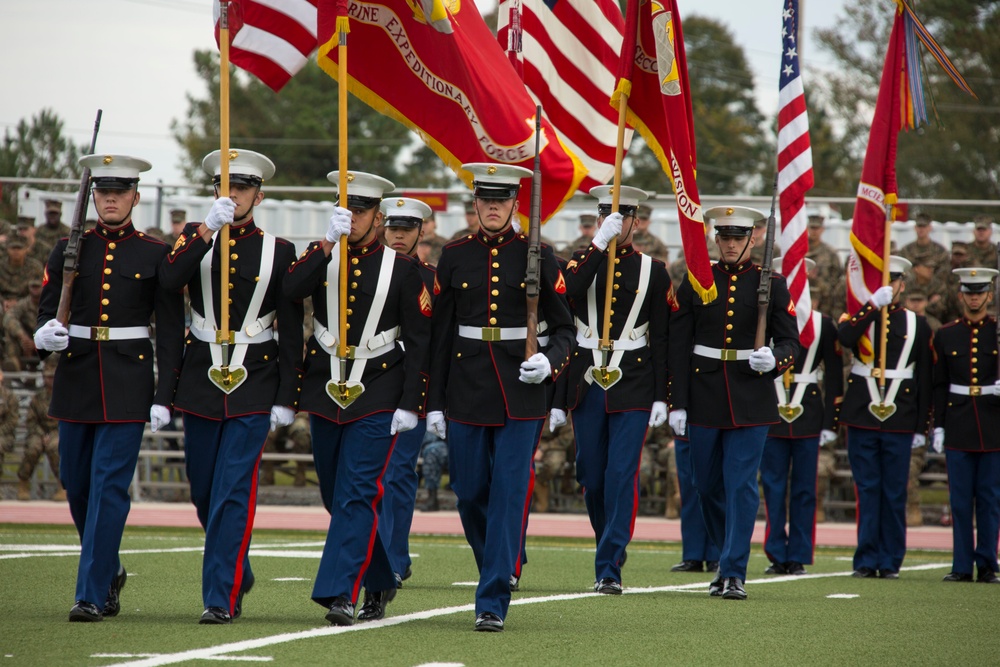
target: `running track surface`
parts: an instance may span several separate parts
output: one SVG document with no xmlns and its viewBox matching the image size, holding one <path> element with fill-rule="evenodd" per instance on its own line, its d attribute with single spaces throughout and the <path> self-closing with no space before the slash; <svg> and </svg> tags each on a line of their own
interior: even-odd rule
<svg viewBox="0 0 1000 667">
<path fill-rule="evenodd" d="M 329 516 L 323 507 L 258 505 L 254 528 L 263 529 L 326 531 L 329 525 Z M 68 504 L 50 501 L 0 501 L 0 524 L 47 524 L 72 525 Z M 137 503 L 132 506 L 127 522 L 129 526 L 168 527 L 199 527 L 193 505 L 186 503 Z M 529 518 L 528 535 L 535 536 L 587 538 L 594 536 L 586 514 L 532 513 Z M 422 512 L 418 510 L 414 514 L 411 532 L 415 534 L 463 535 L 458 512 Z M 680 521 L 656 517 L 636 517 L 633 540 L 681 542 Z M 913 549 L 929 549 L 950 551 L 952 547 L 951 528 L 935 526 L 907 528 L 907 547 Z M 816 546 L 856 547 L 856 526 L 852 523 L 823 523 L 816 526 Z M 757 522 L 753 538 L 754 543 L 763 543 L 765 522 Z"/>
</svg>

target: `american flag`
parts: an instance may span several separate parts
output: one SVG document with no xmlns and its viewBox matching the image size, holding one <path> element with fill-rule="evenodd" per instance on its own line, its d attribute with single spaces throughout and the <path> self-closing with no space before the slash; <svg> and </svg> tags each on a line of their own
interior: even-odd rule
<svg viewBox="0 0 1000 667">
<path fill-rule="evenodd" d="M 273 90 L 277 92 L 303 67 L 317 47 L 317 0 L 229 0 L 228 5 L 229 27 L 231 44 L 230 57 L 231 62 L 254 75 Z M 219 38 L 219 2 L 214 3 L 216 42 Z"/>
<path fill-rule="evenodd" d="M 499 7 L 497 36 L 501 47 L 512 56 L 520 45 L 520 73 L 531 96 L 542 106 L 545 117 L 552 123 L 562 141 L 581 161 L 589 172 L 578 188 L 583 191 L 608 182 L 613 175 L 617 138 L 617 111 L 609 105 L 610 91 L 614 91 L 624 22 L 621 10 L 616 0 L 501 0 Z M 630 128 L 625 135 L 625 149 L 629 146 L 632 134 Z M 516 32 L 520 19 L 521 36 Z"/>
<path fill-rule="evenodd" d="M 797 316 L 801 345 L 809 346 L 817 333 L 813 330 L 811 300 L 807 272 L 804 261 L 808 249 L 807 220 L 804 204 L 805 193 L 814 186 L 814 181 L 807 112 L 798 54 L 799 14 L 799 0 L 786 0 L 783 12 L 781 69 L 779 87 L 778 140 L 778 183 L 781 226 L 780 243 L 785 250 L 782 265 Z"/>
</svg>

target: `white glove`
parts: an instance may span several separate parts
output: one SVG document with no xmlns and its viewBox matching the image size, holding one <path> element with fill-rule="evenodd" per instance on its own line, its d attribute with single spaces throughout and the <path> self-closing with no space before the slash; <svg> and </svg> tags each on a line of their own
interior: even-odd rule
<svg viewBox="0 0 1000 667">
<path fill-rule="evenodd" d="M 209 213 L 205 219 L 206 226 L 213 232 L 219 231 L 223 225 L 233 223 L 236 207 L 235 203 L 228 197 L 221 197 L 214 201 Z"/>
<path fill-rule="evenodd" d="M 426 421 L 427 429 L 441 440 L 446 440 L 446 423 L 444 413 L 441 411 L 432 411 L 427 414 Z"/>
<path fill-rule="evenodd" d="M 686 409 L 679 409 L 677 410 L 670 411 L 668 419 L 671 428 L 677 436 L 684 436 L 686 431 L 687 417 Z"/>
<path fill-rule="evenodd" d="M 655 401 L 653 402 L 648 425 L 651 427 L 656 428 L 663 425 L 667 419 L 667 404 L 661 401 Z"/>
<path fill-rule="evenodd" d="M 933 436 L 932 447 L 934 452 L 939 454 L 944 452 L 945 430 L 941 427 L 936 427 L 933 432 Z"/>
<path fill-rule="evenodd" d="M 155 433 L 156 432 L 168 424 L 171 420 L 170 412 L 168 408 L 162 405 L 155 404 L 150 407 L 150 421 L 151 431 Z"/>
<path fill-rule="evenodd" d="M 546 356 L 541 353 L 536 353 L 521 364 L 519 380 L 529 384 L 541 384 L 551 373 L 551 366 Z"/>
<path fill-rule="evenodd" d="M 550 432 L 555 433 L 556 430 L 567 422 L 567 416 L 565 411 L 557 408 L 550 409 L 549 422 L 549 428 Z"/>
<path fill-rule="evenodd" d="M 616 212 L 608 215 L 603 221 L 599 229 L 595 234 L 592 244 L 602 251 L 606 250 L 611 240 L 615 238 L 621 233 L 623 222 L 623 218 L 620 213 Z"/>
<path fill-rule="evenodd" d="M 293 422 L 295 415 L 295 411 L 288 407 L 278 405 L 271 407 L 270 416 L 270 431 L 274 433 L 279 427 L 288 426 Z"/>
<path fill-rule="evenodd" d="M 772 350 L 766 346 L 752 352 L 749 357 L 749 363 L 752 370 L 759 372 L 768 372 L 772 370 L 776 367 L 776 362 Z"/>
<path fill-rule="evenodd" d="M 914 434 L 911 447 L 912 449 L 916 449 L 922 447 L 926 445 L 926 439 L 925 435 L 921 434 Z"/>
<path fill-rule="evenodd" d="M 40 328 L 35 332 L 33 338 L 36 349 L 51 351 L 62 351 L 68 347 L 68 330 L 54 318 L 48 321 Z"/>
<path fill-rule="evenodd" d="M 394 435 L 411 430 L 417 426 L 418 418 L 416 412 L 398 409 L 393 414 L 390 431 L 390 435 Z"/>
<path fill-rule="evenodd" d="M 819 438 L 819 442 L 820 448 L 830 443 L 834 442 L 837 438 L 837 434 L 835 431 L 827 429 L 822 429 Z"/>
<path fill-rule="evenodd" d="M 892 286 L 888 285 L 879 288 L 874 292 L 870 298 L 871 304 L 877 308 L 881 308 L 890 305 L 893 300 L 893 290 Z"/>
<path fill-rule="evenodd" d="M 351 230 L 352 214 L 350 210 L 338 206 L 329 220 L 328 230 L 325 237 L 327 241 L 334 244 L 340 241 L 342 236 L 349 235 Z"/>
</svg>

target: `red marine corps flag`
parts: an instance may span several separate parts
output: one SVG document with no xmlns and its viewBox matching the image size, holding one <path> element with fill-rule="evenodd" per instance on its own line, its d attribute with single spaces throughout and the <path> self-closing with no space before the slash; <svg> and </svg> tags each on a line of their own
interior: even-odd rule
<svg viewBox="0 0 1000 667">
<path fill-rule="evenodd" d="M 351 55 L 348 65 L 348 89 L 371 107 L 413 129 L 441 159 L 471 186 L 471 175 L 460 169 L 463 162 L 496 162 L 532 168 L 533 164 L 535 103 L 472 2 L 429 0 L 419 3 L 400 0 L 351 0 L 348 5 L 351 35 Z M 586 174 L 585 166 L 562 143 L 547 120 L 542 125 L 541 164 L 543 174 L 541 219 L 547 220 L 571 197 Z M 336 1 L 318 0 L 319 65 L 333 77 L 337 78 Z M 521 188 L 519 212 L 525 228 L 530 208 L 530 188 Z"/>
<path fill-rule="evenodd" d="M 611 102 L 617 109 L 623 97 L 628 99 L 627 122 L 639 131 L 671 180 L 676 197 L 682 241 L 690 283 L 705 303 L 713 302 L 717 294 L 705 239 L 705 226 L 695 178 L 696 164 L 694 127 L 687 67 L 680 18 L 674 0 L 659 2 L 628 0 L 620 61 L 618 85 Z"/>
<path fill-rule="evenodd" d="M 896 153 L 899 130 L 915 128 L 927 119 L 924 103 L 918 41 L 928 48 L 942 67 L 959 87 L 975 97 L 968 85 L 936 42 L 905 2 L 897 0 L 896 14 L 890 37 L 861 177 L 851 230 L 851 252 L 847 262 L 847 313 L 855 313 L 869 300 L 873 292 L 885 284 L 889 223 L 893 220 L 897 201 Z M 859 344 L 862 361 L 870 364 L 874 351 L 870 337 L 863 337 Z"/>
</svg>

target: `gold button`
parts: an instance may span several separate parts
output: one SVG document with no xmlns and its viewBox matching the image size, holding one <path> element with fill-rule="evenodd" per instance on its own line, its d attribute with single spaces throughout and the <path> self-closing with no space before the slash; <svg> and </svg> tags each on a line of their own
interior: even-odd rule
<svg viewBox="0 0 1000 667">
<path fill-rule="evenodd" d="M 613 289 L 616 290 L 620 288 L 620 285 L 616 283 L 614 284 L 613 285 Z"/>
<path fill-rule="evenodd" d="M 352 265 L 356 265 L 359 263 L 359 259 L 355 257 L 351 259 L 351 263 Z"/>
<path fill-rule="evenodd" d="M 229 257 L 233 260 L 237 260 L 238 258 L 238 254 L 236 253 L 232 253 Z"/>
<path fill-rule="evenodd" d="M 496 325 L 497 321 L 497 320 L 495 317 L 491 317 L 490 320 L 489 319 L 491 325 Z"/>
<path fill-rule="evenodd" d="M 348 298 L 349 302 L 353 302 L 352 303 L 356 300 L 356 297 L 354 295 L 350 295 Z"/>
<path fill-rule="evenodd" d="M 736 290 L 736 286 L 735 285 L 731 285 L 730 287 L 730 291 L 733 292 L 737 291 Z"/>
<path fill-rule="evenodd" d="M 233 302 L 231 298 L 229 299 L 228 300 L 228 304 L 230 304 L 230 306 Z"/>
<path fill-rule="evenodd" d="M 137 357 L 141 360 L 144 360 L 144 356 L 145 355 L 141 354 Z"/>
<path fill-rule="evenodd" d="M 620 263 L 620 259 L 619 258 L 615 258 L 614 262 L 616 265 Z"/>
<path fill-rule="evenodd" d="M 235 267 L 232 267 L 229 270 L 231 275 L 236 273 L 236 271 Z"/>
<path fill-rule="evenodd" d="M 139 279 L 141 277 L 140 274 L 136 273 L 134 276 L 135 279 Z"/>
<path fill-rule="evenodd" d="M 497 296 L 499 295 L 499 291 L 497 289 L 493 289 L 491 292 L 492 296 Z"/>
<path fill-rule="evenodd" d="M 358 283 L 356 282 L 352 282 L 350 286 L 351 286 L 352 289 L 356 289 L 358 287 Z"/>
<path fill-rule="evenodd" d="M 107 321 L 109 318 L 108 314 L 102 314 L 100 318 L 102 322 L 103 321 Z"/>
<path fill-rule="evenodd" d="M 727 316 L 732 316 L 734 315 L 734 311 L 732 310 L 728 310 L 727 312 Z"/>
<path fill-rule="evenodd" d="M 498 282 L 499 282 L 499 277 L 497 276 L 492 276 L 491 280 L 495 283 Z"/>
<path fill-rule="evenodd" d="M 727 330 L 731 330 L 733 329 L 733 325 L 730 323 L 731 324 L 727 324 L 726 327 Z"/>
<path fill-rule="evenodd" d="M 387 363 L 383 363 L 382 366 L 383 369 L 386 369 L 387 367 Z"/>
<path fill-rule="evenodd" d="M 463 281 L 462 286 L 463 289 L 468 287 L 468 283 L 464 282 Z"/>
<path fill-rule="evenodd" d="M 729 303 L 733 303 L 735 302 L 735 298 L 734 297 L 730 297 L 728 300 Z"/>
<path fill-rule="evenodd" d="M 972 363 L 976 363 L 977 361 L 977 357 L 972 357 L 971 360 Z"/>
<path fill-rule="evenodd" d="M 616 297 L 612 297 L 612 303 L 616 303 L 617 302 L 617 298 Z"/>
<path fill-rule="evenodd" d="M 614 315 L 614 311 L 613 309 L 609 311 L 609 314 L 613 316 Z"/>
<path fill-rule="evenodd" d="M 617 271 L 614 274 L 615 277 L 621 277 L 621 272 Z"/>
<path fill-rule="evenodd" d="M 112 261 L 114 258 L 115 257 L 111 254 L 109 254 L 105 256 L 107 261 Z"/>
<path fill-rule="evenodd" d="M 971 350 L 972 353 L 977 353 L 978 350 L 977 347 L 972 347 Z"/>
<path fill-rule="evenodd" d="M 972 343 L 978 343 L 978 338 L 974 337 L 972 339 Z"/>
<path fill-rule="evenodd" d="M 732 342 L 732 338 L 731 337 L 727 337 L 725 340 L 727 344 Z"/>
<path fill-rule="evenodd" d="M 355 276 L 359 276 L 361 275 L 361 271 L 359 269 L 355 269 L 353 272 L 354 277 Z"/>
<path fill-rule="evenodd" d="M 111 242 L 108 244 L 108 248 L 112 250 L 116 249 L 116 244 L 115 242 Z"/>
<path fill-rule="evenodd" d="M 104 274 L 106 275 L 110 275 L 112 271 L 111 270 L 110 268 L 105 268 L 104 270 Z"/>
<path fill-rule="evenodd" d="M 328 281 L 323 281 L 322 285 L 325 287 L 328 287 Z"/>
<path fill-rule="evenodd" d="M 233 283 L 227 283 L 230 290 L 234 288 L 234 287 Z"/>
<path fill-rule="evenodd" d="M 521 284 L 520 282 L 520 286 L 522 289 L 525 288 L 525 283 L 522 282 Z"/>
<path fill-rule="evenodd" d="M 491 250 L 491 255 L 493 256 L 497 256 L 498 254 L 498 250 L 495 248 Z"/>
<path fill-rule="evenodd" d="M 637 362 L 640 362 L 641 364 L 642 360 L 641 358 L 637 358 Z"/>
<path fill-rule="evenodd" d="M 350 329 L 351 326 L 350 323 L 346 323 L 346 329 Z"/>
<path fill-rule="evenodd" d="M 492 268 L 499 268 L 500 266 L 498 262 L 493 262 L 492 264 Z"/>
<path fill-rule="evenodd" d="M 107 298 L 103 298 L 105 299 L 102 299 L 101 304 L 105 306 L 109 305 L 110 302 L 109 301 Z"/>
<path fill-rule="evenodd" d="M 737 280 L 737 276 L 736 275 L 732 275 L 731 277 L 731 281 L 734 282 L 738 281 Z"/>
<path fill-rule="evenodd" d="M 312 350 L 311 349 L 310 354 L 314 355 L 316 354 L 316 350 Z"/>
<path fill-rule="evenodd" d="M 495 303 L 494 303 L 490 305 L 490 310 L 492 311 L 496 311 L 498 307 L 499 306 Z"/>
<path fill-rule="evenodd" d="M 460 352 L 456 354 L 457 359 L 458 358 L 461 358 L 462 354 L 462 352 L 461 354 Z"/>
<path fill-rule="evenodd" d="M 259 282 L 260 278 L 259 276 L 255 276 L 254 280 L 255 282 Z"/>
<path fill-rule="evenodd" d="M 353 314 L 353 310 L 349 308 L 346 310 L 346 314 L 348 315 L 352 315 Z"/>
<path fill-rule="evenodd" d="M 110 288 L 110 284 L 106 283 L 105 282 L 102 286 L 102 289 L 105 290 L 109 290 Z"/>
<path fill-rule="evenodd" d="M 263 358 L 264 361 L 268 361 L 269 359 L 268 355 L 264 355 Z"/>
<path fill-rule="evenodd" d="M 67 357 L 71 357 L 73 353 L 72 352 L 68 352 L 67 355 Z"/>
</svg>

